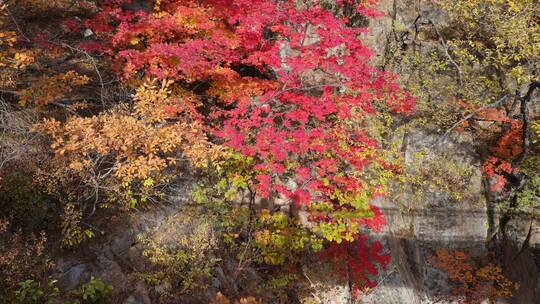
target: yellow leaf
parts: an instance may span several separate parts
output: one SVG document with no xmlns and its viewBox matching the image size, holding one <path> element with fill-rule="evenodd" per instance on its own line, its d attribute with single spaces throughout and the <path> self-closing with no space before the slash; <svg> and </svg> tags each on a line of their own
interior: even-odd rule
<svg viewBox="0 0 540 304">
<path fill-rule="evenodd" d="M 137 37 L 133 37 L 132 39 L 131 37 L 130 44 L 133 45 L 137 45 L 140 41 L 141 40 Z"/>
</svg>

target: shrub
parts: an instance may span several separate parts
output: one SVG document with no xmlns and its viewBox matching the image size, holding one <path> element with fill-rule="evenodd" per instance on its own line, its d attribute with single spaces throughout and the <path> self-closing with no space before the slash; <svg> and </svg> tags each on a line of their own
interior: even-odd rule
<svg viewBox="0 0 540 304">
<path fill-rule="evenodd" d="M 140 275 L 150 284 L 165 286 L 161 299 L 175 299 L 176 296 L 203 289 L 209 283 L 215 264 L 220 260 L 213 257 L 217 248 L 217 242 L 211 224 L 205 219 L 197 220 L 178 215 L 168 221 L 168 225 L 174 225 L 173 231 L 158 231 L 154 234 L 138 236 L 143 248 L 143 254 L 150 263 L 151 267 Z"/>
</svg>

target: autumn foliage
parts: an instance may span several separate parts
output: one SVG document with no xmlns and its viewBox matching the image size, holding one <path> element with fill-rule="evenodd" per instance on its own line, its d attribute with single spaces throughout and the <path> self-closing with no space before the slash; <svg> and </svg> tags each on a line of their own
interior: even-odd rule
<svg viewBox="0 0 540 304">
<path fill-rule="evenodd" d="M 353 296 L 359 296 L 364 292 L 377 287 L 377 282 L 371 279 L 379 274 L 381 270 L 385 271 L 390 261 L 390 255 L 384 252 L 384 248 L 380 242 L 369 243 L 367 236 L 362 235 L 353 242 L 345 246 L 333 243 L 323 252 L 319 256 L 324 260 L 329 260 L 333 261 L 342 277 L 348 278 L 351 283 Z"/>
<path fill-rule="evenodd" d="M 32 128 L 50 148 L 47 160 L 35 172 L 37 184 L 60 201 L 65 247 L 72 247 L 94 235 L 91 228 L 82 228 L 83 221 L 93 216 L 97 208 L 114 206 L 129 209 L 150 201 L 158 201 L 171 183 L 185 172 L 200 173 L 228 159 L 231 154 L 240 159 L 246 168 L 228 166 L 228 184 L 242 180 L 242 189 L 251 191 L 252 210 L 262 228 L 274 227 L 276 231 L 254 231 L 256 247 L 275 255 L 274 249 L 286 254 L 275 259 L 262 258 L 270 264 L 286 264 L 286 256 L 291 248 L 307 251 L 328 247 L 322 254 L 332 260 L 346 258 L 356 292 L 377 285 L 371 278 L 390 262 L 379 241 L 369 241 L 367 230 L 379 231 L 385 223 L 383 213 L 370 203 L 374 198 L 385 195 L 386 177 L 400 171 L 382 155 L 383 146 L 368 132 L 369 120 L 383 112 L 387 115 L 406 115 L 414 106 L 415 100 L 397 85 L 394 74 L 377 69 L 370 64 L 372 53 L 361 40 L 367 29 L 351 25 L 352 16 L 369 18 L 381 15 L 373 7 L 377 1 L 336 1 L 335 6 L 352 8 L 348 14 L 333 10 L 326 2 L 311 2 L 262 0 L 152 1 L 102 0 L 95 6 L 62 1 L 33 7 L 24 5 L 19 8 L 28 13 L 57 8 L 70 11 L 57 22 L 58 36 L 45 31 L 27 31 L 24 44 L 14 38 L 14 32 L 6 32 L 2 41 L 10 58 L 10 69 L 28 79 L 29 85 L 14 87 L 11 93 L 21 106 L 37 111 L 44 120 Z M 78 56 L 85 62 L 34 75 L 31 68 L 43 66 L 40 58 L 63 64 Z M 288 212 L 254 203 L 256 198 L 287 206 Z M 121 97 L 105 89 L 112 82 L 120 92 L 132 92 Z M 14 53 L 9 48 L 16 42 L 26 46 L 26 51 Z M 325 244 L 308 247 L 297 243 L 315 239 Z"/>
<path fill-rule="evenodd" d="M 395 76 L 372 67 L 369 63 L 372 53 L 360 40 L 366 29 L 348 26 L 349 17 L 335 14 L 318 4 L 300 4 L 295 1 L 157 1 L 145 9 L 136 9 L 127 1 L 101 1 L 98 13 L 83 23 L 96 34 L 97 39 L 79 44 L 89 52 L 104 53 L 113 58 L 115 71 L 127 83 L 138 83 L 141 76 L 167 84 L 163 91 L 146 92 L 142 86 L 135 96 L 135 112 L 122 112 L 81 119 L 76 118 L 61 124 L 51 121 L 42 126 L 54 138 L 53 146 L 59 155 L 76 157 L 70 166 L 74 170 L 86 170 L 91 163 L 77 160 L 84 154 L 115 155 L 114 173 L 117 177 L 147 179 L 151 172 L 159 172 L 176 161 L 163 155 L 179 150 L 194 164 L 204 165 L 201 158 L 208 156 L 203 130 L 220 143 L 235 150 L 251 160 L 250 178 L 258 196 L 269 199 L 279 198 L 288 201 L 292 210 L 305 210 L 310 213 L 309 222 L 313 232 L 336 244 L 366 237 L 359 232 L 364 228 L 378 229 L 383 221 L 382 214 L 368 202 L 384 192 L 382 185 L 367 182 L 367 167 L 387 165 L 377 152 L 382 147 L 364 131 L 365 119 L 377 114 L 380 108 L 400 115 L 412 109 L 415 101 L 393 81 Z M 354 5 L 357 14 L 378 15 L 371 6 L 374 1 L 357 4 L 344 0 L 337 5 Z M 366 243 L 359 252 L 371 252 Z"/>
<path fill-rule="evenodd" d="M 502 274 L 502 268 L 495 264 L 490 263 L 480 267 L 476 266 L 470 257 L 463 251 L 450 251 L 443 249 L 438 249 L 435 255 L 430 258 L 430 263 L 435 267 L 446 272 L 448 278 L 457 285 L 452 291 L 453 295 L 459 298 L 460 303 L 479 303 L 486 299 L 491 303 L 500 298 L 510 297 L 516 286 Z"/>
<path fill-rule="evenodd" d="M 538 75 L 539 7 L 534 0 L 452 0 L 428 1 L 446 22 L 439 25 L 421 10 L 412 24 L 401 24 L 395 15 L 383 54 L 376 57 L 366 44 L 369 21 L 384 15 L 373 0 L 0 0 L 0 242 L 7 248 L 0 260 L 0 274 L 13 273 L 13 277 L 0 282 L 6 288 L 38 289 L 51 282 L 45 276 L 51 265 L 43 253 L 57 245 L 62 252 L 73 251 L 128 217 L 128 212 L 145 212 L 173 204 L 175 216 L 202 219 L 204 234 L 212 235 L 211 247 L 178 234 L 167 243 L 139 237 L 138 244 L 149 268 L 139 274 L 147 283 L 163 287 L 162 302 L 205 288 L 218 267 L 239 286 L 253 269 L 262 280 L 256 291 L 222 287 L 214 303 L 292 302 L 312 293 L 301 289 L 313 284 L 304 269 L 328 263 L 332 274 L 346 280 L 355 297 L 376 287 L 390 262 L 390 254 L 376 235 L 387 225 L 383 212 L 374 203 L 390 193 L 392 201 L 410 211 L 419 200 L 432 196 L 462 200 L 477 194 L 465 193 L 480 166 L 488 203 L 503 214 L 498 222 L 501 230 L 521 206 L 536 206 L 540 190 L 540 179 L 537 174 L 540 130 L 536 111 L 530 106 L 540 85 Z M 510 296 L 512 287 L 497 265 L 474 263 L 463 253 L 439 250 L 431 262 L 457 284 L 455 293 L 468 303 Z M 440 146 L 469 136 L 481 166 L 454 163 L 455 150 L 436 157 Z M 408 142 L 413 133 L 439 137 L 432 147 L 420 147 L 424 141 Z M 411 73 L 401 78 L 389 71 Z M 416 97 L 401 88 L 401 81 Z M 48 241 L 40 232 L 46 228 Z"/>
</svg>

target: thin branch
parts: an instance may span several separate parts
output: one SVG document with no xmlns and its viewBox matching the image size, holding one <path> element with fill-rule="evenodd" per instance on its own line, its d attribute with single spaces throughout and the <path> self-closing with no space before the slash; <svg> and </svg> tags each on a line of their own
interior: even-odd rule
<svg viewBox="0 0 540 304">
<path fill-rule="evenodd" d="M 387 272 L 383 278 L 379 281 L 377 282 L 377 286 L 379 286 L 383 283 L 397 270 L 397 266 L 394 266 L 391 271 Z M 376 289 L 372 288 L 374 289 L 371 289 L 363 295 L 366 296 L 372 293 Z"/>
<path fill-rule="evenodd" d="M 13 96 L 19 96 L 20 94 L 19 92 L 15 91 L 0 89 L 0 93 L 2 94 L 6 93 L 5 94 L 15 95 Z"/>
<path fill-rule="evenodd" d="M 14 24 L 21 37 L 23 37 L 26 42 L 31 42 L 31 41 L 24 33 L 21 29 L 18 23 L 11 12 L 7 6 L 5 8 L 8 13 L 8 14 L 10 17 L 10 18 Z"/>
<path fill-rule="evenodd" d="M 105 231 L 102 230 L 95 226 L 84 221 L 80 221 L 80 223 L 98 232 L 102 235 L 105 235 Z"/>
<path fill-rule="evenodd" d="M 444 133 L 437 141 L 438 142 L 442 140 L 448 136 L 451 132 L 461 124 L 466 121 L 472 118 L 477 114 L 482 111 L 488 108 L 498 107 L 500 105 L 507 99 L 509 95 L 507 94 L 505 95 L 495 102 L 485 106 L 477 109 L 463 118 L 457 122 Z"/>
<path fill-rule="evenodd" d="M 79 116 L 70 106 L 60 102 L 51 102 L 48 104 L 53 105 L 59 107 L 65 110 L 75 116 Z"/>
<path fill-rule="evenodd" d="M 252 238 L 253 220 L 254 206 L 253 206 L 255 202 L 256 194 L 253 190 L 248 187 L 250 199 L 249 197 L 249 203 L 250 213 L 248 221 L 249 228 L 248 235 L 248 240 L 246 246 L 245 246 L 242 254 L 240 257 L 235 273 L 235 277 L 237 277 L 243 269 L 242 264 L 249 248 L 251 245 Z"/>
<path fill-rule="evenodd" d="M 439 40 L 444 49 L 446 55 L 449 60 L 455 67 L 458 73 L 459 80 L 459 84 L 463 87 L 463 74 L 461 68 L 458 63 L 454 60 L 450 54 L 448 45 L 441 33 L 439 31 L 435 24 L 432 20 L 428 18 L 428 22 L 432 25 L 436 33 L 439 38 Z"/>
<path fill-rule="evenodd" d="M 303 266 L 302 268 L 302 273 L 306 279 L 307 279 L 310 284 L 310 285 L 312 288 L 316 288 L 316 286 L 313 282 L 309 277 L 306 272 L 305 268 Z M 319 302 L 317 303 L 322 303 L 322 301 L 319 297 L 319 296 L 312 292 L 311 295 L 312 293 L 313 298 L 314 298 Z"/>
<path fill-rule="evenodd" d="M 74 47 L 65 43 L 61 43 L 61 46 L 63 46 L 70 49 L 70 50 L 78 52 L 84 54 L 91 63 L 92 64 L 97 75 L 100 83 L 100 99 L 103 104 L 104 100 L 104 95 L 105 87 L 104 83 L 103 78 L 95 60 L 89 53 L 84 50 Z"/>
</svg>

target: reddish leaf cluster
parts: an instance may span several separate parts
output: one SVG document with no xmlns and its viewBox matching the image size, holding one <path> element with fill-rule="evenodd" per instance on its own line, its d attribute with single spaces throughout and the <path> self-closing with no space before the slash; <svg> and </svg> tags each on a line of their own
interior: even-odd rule
<svg viewBox="0 0 540 304">
<path fill-rule="evenodd" d="M 506 176 L 514 171 L 510 162 L 514 158 L 518 156 L 522 153 L 522 124 L 521 122 L 510 117 L 505 110 L 489 108 L 482 111 L 478 115 L 480 118 L 504 124 L 506 128 L 493 147 L 489 148 L 492 156 L 485 160 L 482 166 L 482 170 L 489 178 L 494 178 L 494 182 L 491 186 L 491 191 L 497 191 L 502 189 L 506 183 Z"/>
<path fill-rule="evenodd" d="M 503 124 L 508 127 L 498 140 L 496 146 L 490 149 L 494 155 L 501 158 L 508 159 L 518 156 L 522 151 L 522 140 L 521 136 L 522 128 L 522 123 L 518 120 L 509 117 L 508 113 L 503 109 L 487 108 L 478 113 L 479 118 Z"/>
<path fill-rule="evenodd" d="M 491 156 L 486 160 L 482 166 L 482 170 L 488 177 L 496 179 L 491 186 L 491 191 L 497 191 L 501 189 L 505 186 L 506 181 L 505 176 L 513 171 L 511 164 L 503 160 L 493 156 Z"/>
<path fill-rule="evenodd" d="M 490 149 L 494 155 L 504 159 L 508 159 L 516 157 L 522 153 L 522 123 L 518 121 L 513 120 L 508 121 L 509 129 L 503 133 L 501 137 L 498 140 L 496 145 Z"/>
<path fill-rule="evenodd" d="M 369 242 L 367 236 L 361 235 L 355 242 L 338 244 L 333 242 L 324 252 L 319 255 L 322 259 L 333 262 L 338 268 L 338 272 L 352 283 L 352 289 L 353 295 L 358 296 L 363 292 L 377 286 L 377 282 L 372 280 L 371 278 L 378 275 L 381 270 L 385 270 L 391 259 L 390 254 L 385 253 L 383 245 L 380 241 Z"/>
<path fill-rule="evenodd" d="M 429 261 L 431 265 L 444 271 L 450 280 L 456 283 L 455 287 L 452 291 L 453 295 L 459 297 L 457 303 L 469 304 L 486 302 L 491 303 L 495 303 L 497 299 L 511 297 L 513 292 L 518 286 L 503 275 L 502 268 L 498 265 L 490 263 L 480 267 L 475 264 L 472 258 L 462 251 L 450 251 L 439 248 L 434 256 L 429 257 Z"/>
</svg>

